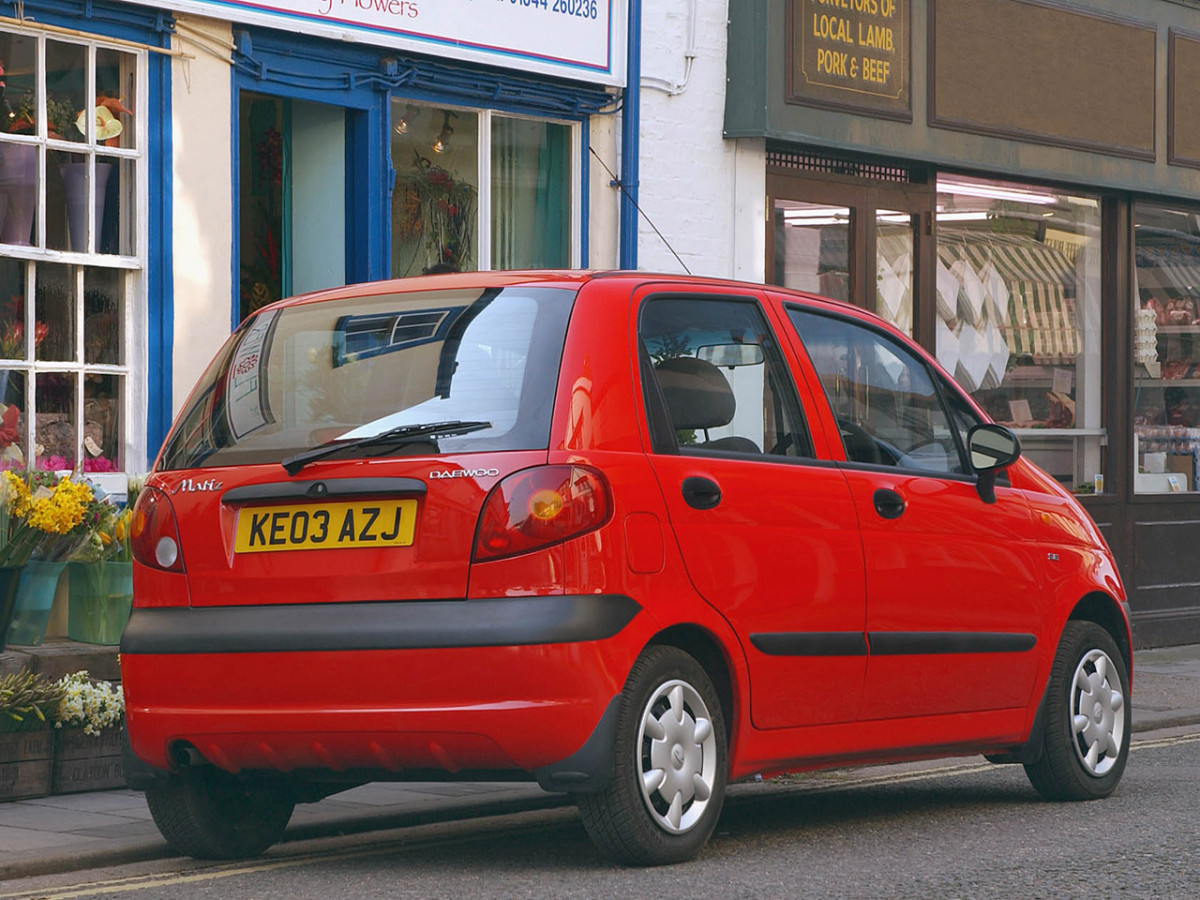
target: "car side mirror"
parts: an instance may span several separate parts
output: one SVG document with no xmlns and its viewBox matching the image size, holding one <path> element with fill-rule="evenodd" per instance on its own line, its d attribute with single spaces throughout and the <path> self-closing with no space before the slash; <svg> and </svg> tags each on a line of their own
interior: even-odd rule
<svg viewBox="0 0 1200 900">
<path fill-rule="evenodd" d="M 997 471 L 1010 465 L 1020 457 L 1021 451 L 1019 439 L 1009 428 L 992 423 L 974 425 L 967 434 L 967 446 L 971 468 L 977 475 L 977 492 L 985 503 L 995 503 L 995 480 Z"/>
</svg>

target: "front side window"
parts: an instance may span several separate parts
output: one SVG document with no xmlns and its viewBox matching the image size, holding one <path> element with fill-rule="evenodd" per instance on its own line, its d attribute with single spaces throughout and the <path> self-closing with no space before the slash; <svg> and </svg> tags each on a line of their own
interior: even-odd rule
<svg viewBox="0 0 1200 900">
<path fill-rule="evenodd" d="M 576 261 L 573 243 L 578 213 L 572 197 L 575 126 L 489 111 L 447 107 L 397 98 L 392 99 L 391 151 L 396 177 L 392 198 L 392 276 L 402 277 L 432 272 L 497 269 L 568 268 Z"/>
<path fill-rule="evenodd" d="M 956 432 L 962 426 L 952 425 L 927 366 L 890 337 L 841 318 L 792 309 L 788 312 L 821 381 L 839 428 L 848 461 L 945 473 L 964 473 Z"/>
<path fill-rule="evenodd" d="M 131 369 L 129 323 L 142 282 L 137 276 L 142 264 L 138 195 L 144 180 L 145 150 L 140 141 L 138 124 L 148 112 L 142 98 L 146 65 L 145 54 L 91 40 L 8 27 L 0 31 L 0 250 L 0 467 L 31 467 L 54 470 L 77 469 L 93 474 L 123 470 L 129 441 L 127 397 Z"/>
<path fill-rule="evenodd" d="M 664 408 L 670 431 L 665 441 L 656 441 L 656 450 L 668 452 L 735 453 L 756 456 L 812 456 L 811 444 L 792 385 L 774 339 L 757 305 L 751 302 L 662 297 L 648 301 L 641 312 L 639 327 L 642 349 L 653 370 L 646 383 L 648 408 Z"/>
<path fill-rule="evenodd" d="M 1059 190 L 942 174 L 937 183 L 936 355 L 940 363 L 992 418 L 1019 433 L 1025 454 L 1070 489 L 1090 493 L 1103 469 L 1104 428 L 1101 398 L 1100 206 L 1098 198 L 1065 193 Z"/>
</svg>

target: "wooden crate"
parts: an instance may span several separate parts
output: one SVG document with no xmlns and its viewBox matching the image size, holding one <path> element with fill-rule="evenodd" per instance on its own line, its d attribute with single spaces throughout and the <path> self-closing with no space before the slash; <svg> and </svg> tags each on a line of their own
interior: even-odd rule
<svg viewBox="0 0 1200 900">
<path fill-rule="evenodd" d="M 80 728 L 57 728 L 53 763 L 52 793 L 60 794 L 125 787 L 121 753 L 121 733 L 118 727 L 102 729 L 100 736 L 89 735 Z"/>
<path fill-rule="evenodd" d="M 46 796 L 51 792 L 53 761 L 55 740 L 53 731 L 45 730 L 0 734 L 0 801 L 24 799 Z"/>
</svg>

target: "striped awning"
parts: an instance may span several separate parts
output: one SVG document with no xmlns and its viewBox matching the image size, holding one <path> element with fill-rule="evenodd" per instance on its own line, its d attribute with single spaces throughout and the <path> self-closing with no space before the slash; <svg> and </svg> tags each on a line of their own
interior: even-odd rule
<svg viewBox="0 0 1200 900">
<path fill-rule="evenodd" d="M 969 320 L 976 328 L 997 327 L 1013 356 L 1030 357 L 1037 364 L 1073 363 L 1083 347 L 1073 301 L 1077 272 L 1069 256 L 1060 249 L 1039 242 L 1030 236 L 997 234 L 940 226 L 937 253 L 942 266 L 957 273 L 953 282 L 941 278 L 938 285 L 956 283 L 962 286 L 964 273 L 981 281 L 988 301 L 982 304 L 964 302 L 963 295 L 952 299 L 939 292 L 939 313 L 953 325 L 947 313 Z"/>
</svg>

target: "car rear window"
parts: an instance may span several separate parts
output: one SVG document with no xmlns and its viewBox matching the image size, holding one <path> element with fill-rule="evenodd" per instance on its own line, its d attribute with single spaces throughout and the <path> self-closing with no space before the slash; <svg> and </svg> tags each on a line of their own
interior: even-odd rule
<svg viewBox="0 0 1200 900">
<path fill-rule="evenodd" d="M 163 449 L 160 470 L 276 462 L 328 441 L 356 439 L 404 426 L 454 421 L 487 422 L 489 427 L 419 445 L 419 453 L 546 449 L 557 374 L 575 290 L 538 287 L 503 288 L 383 294 L 303 304 L 263 312 L 249 319 L 234 333 L 202 377 Z M 391 448 L 371 446 L 363 454 L 393 453 Z"/>
</svg>

